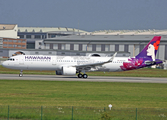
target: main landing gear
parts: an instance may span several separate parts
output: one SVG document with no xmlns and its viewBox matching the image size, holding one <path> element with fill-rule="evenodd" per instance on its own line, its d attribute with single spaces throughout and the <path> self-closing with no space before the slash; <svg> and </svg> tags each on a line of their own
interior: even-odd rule
<svg viewBox="0 0 167 120">
<path fill-rule="evenodd" d="M 20 77 L 24 76 L 23 75 L 23 70 L 20 70 L 19 78 Z"/>
<path fill-rule="evenodd" d="M 78 78 L 85 78 L 85 79 L 89 76 L 87 74 L 83 74 L 79 73 L 78 76 Z"/>
</svg>

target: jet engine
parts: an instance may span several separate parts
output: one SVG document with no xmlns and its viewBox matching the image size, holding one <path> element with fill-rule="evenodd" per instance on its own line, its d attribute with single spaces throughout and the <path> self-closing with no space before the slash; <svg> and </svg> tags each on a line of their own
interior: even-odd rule
<svg viewBox="0 0 167 120">
<path fill-rule="evenodd" d="M 76 75 L 76 68 L 74 67 L 62 67 L 63 75 Z"/>
<path fill-rule="evenodd" d="M 56 75 L 76 75 L 76 68 L 74 67 L 70 67 L 64 66 L 64 68 L 63 66 L 61 70 L 57 70 L 56 73 Z"/>
</svg>

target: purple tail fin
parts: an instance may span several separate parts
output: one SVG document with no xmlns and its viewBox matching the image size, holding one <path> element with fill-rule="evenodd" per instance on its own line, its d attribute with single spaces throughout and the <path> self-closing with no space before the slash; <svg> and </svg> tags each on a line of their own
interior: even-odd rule
<svg viewBox="0 0 167 120">
<path fill-rule="evenodd" d="M 154 62 L 155 60 L 156 54 L 158 49 L 161 37 L 162 36 L 155 36 L 147 45 L 136 57 L 137 58 L 144 58 L 148 59 L 148 58 L 153 60 Z"/>
</svg>

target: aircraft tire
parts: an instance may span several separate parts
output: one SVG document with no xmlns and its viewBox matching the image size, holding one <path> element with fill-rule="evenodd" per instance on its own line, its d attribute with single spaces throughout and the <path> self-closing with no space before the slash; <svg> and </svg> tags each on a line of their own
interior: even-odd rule
<svg viewBox="0 0 167 120">
<path fill-rule="evenodd" d="M 19 74 L 19 77 L 22 77 L 23 75 L 24 74 Z"/>
<path fill-rule="evenodd" d="M 89 76 L 86 74 L 81 75 L 84 77 L 82 78 L 86 78 L 85 79 Z"/>
<path fill-rule="evenodd" d="M 82 74 L 78 74 L 78 78 L 82 78 L 83 77 Z"/>
</svg>

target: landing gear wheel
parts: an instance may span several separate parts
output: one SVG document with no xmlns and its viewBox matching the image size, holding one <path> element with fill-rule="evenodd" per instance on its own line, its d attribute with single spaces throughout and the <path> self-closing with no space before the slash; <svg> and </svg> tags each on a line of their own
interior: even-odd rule
<svg viewBox="0 0 167 120">
<path fill-rule="evenodd" d="M 20 70 L 19 78 L 20 77 L 24 76 L 23 75 L 23 70 Z"/>
<path fill-rule="evenodd" d="M 23 75 L 24 74 L 19 74 L 19 77 L 22 77 Z"/>
<path fill-rule="evenodd" d="M 83 74 L 82 77 L 86 79 L 88 76 L 87 74 Z"/>
<path fill-rule="evenodd" d="M 82 78 L 82 74 L 78 74 L 78 78 Z"/>
</svg>

